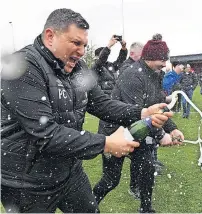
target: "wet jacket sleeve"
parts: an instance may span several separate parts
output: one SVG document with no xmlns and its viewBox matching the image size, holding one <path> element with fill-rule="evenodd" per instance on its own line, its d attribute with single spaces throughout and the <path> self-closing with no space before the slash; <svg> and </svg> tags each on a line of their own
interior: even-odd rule
<svg viewBox="0 0 202 214">
<path fill-rule="evenodd" d="M 67 156 L 67 158 L 73 157 L 81 159 L 90 159 L 103 152 L 105 144 L 106 136 L 99 134 L 93 134 L 89 132 L 82 133 L 82 134 L 78 131 L 71 128 L 68 128 L 61 124 L 57 124 L 54 117 L 51 106 L 47 90 L 47 85 L 41 71 L 36 65 L 29 62 L 28 65 L 28 69 L 24 75 L 19 79 L 11 81 L 2 81 L 2 89 L 7 93 L 4 93 L 4 98 L 6 101 L 8 106 L 7 107 L 12 111 L 14 116 L 28 136 L 28 138 L 35 142 L 37 146 L 39 146 L 41 152 L 45 151 L 47 153 L 51 155 L 62 156 Z M 45 123 L 40 122 L 43 116 L 48 121 Z M 47 99 L 43 99 L 44 96 Z"/>
<path fill-rule="evenodd" d="M 121 65 L 119 69 L 119 78 L 120 76 L 129 66 L 133 66 L 132 65 L 135 61 L 130 58 L 126 60 L 121 64 Z"/>
<path fill-rule="evenodd" d="M 122 64 L 126 59 L 128 51 L 127 49 L 125 50 L 121 49 L 119 53 L 119 55 L 116 61 L 113 62 L 113 65 L 116 71 L 120 68 Z"/>
<path fill-rule="evenodd" d="M 101 52 L 98 59 L 96 60 L 94 65 L 92 67 L 93 70 L 99 71 L 99 70 L 107 61 L 111 51 L 108 47 L 105 47 Z"/>
<path fill-rule="evenodd" d="M 175 129 L 178 129 L 176 124 L 169 118 L 164 125 L 163 128 L 164 129 L 166 133 L 170 133 L 171 132 Z"/>
<path fill-rule="evenodd" d="M 89 100 L 87 108 L 87 111 L 91 114 L 107 122 L 108 122 L 124 126 L 128 126 L 132 123 L 138 120 L 140 120 L 141 116 L 141 111 L 142 109 L 140 107 L 129 104 L 126 104 L 120 101 L 116 100 L 112 100 L 105 94 L 104 93 L 99 86 L 95 85 L 95 87 L 90 91 L 89 96 Z"/>
<path fill-rule="evenodd" d="M 127 69 L 130 65 L 131 64 L 127 63 L 124 62 L 119 69 L 119 76 Z"/>
<path fill-rule="evenodd" d="M 165 92 L 166 90 L 167 95 L 170 95 L 172 90 L 172 85 L 174 85 L 174 77 L 170 74 L 172 73 L 169 73 L 165 74 L 165 75 L 163 79 L 163 88 Z"/>
</svg>

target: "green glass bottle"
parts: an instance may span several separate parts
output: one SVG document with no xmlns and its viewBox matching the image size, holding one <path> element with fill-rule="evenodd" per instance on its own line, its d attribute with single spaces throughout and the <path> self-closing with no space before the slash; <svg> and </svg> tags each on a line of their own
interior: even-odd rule
<svg viewBox="0 0 202 214">
<path fill-rule="evenodd" d="M 151 117 L 147 117 L 147 118 L 140 120 L 132 124 L 127 128 L 125 130 L 124 134 L 126 139 L 129 140 L 139 141 L 139 142 L 143 140 L 148 136 L 149 136 L 150 130 L 151 130 L 153 125 L 152 126 L 152 121 Z M 165 107 L 158 112 L 159 113 L 169 112 L 171 110 L 167 107 Z"/>
<path fill-rule="evenodd" d="M 147 136 L 149 136 L 151 130 L 153 126 L 151 117 L 148 117 L 131 124 L 129 127 L 124 129 L 124 137 L 129 141 L 136 141 L 140 142 L 144 140 Z M 171 110 L 167 107 L 165 107 L 158 112 L 159 113 L 169 112 Z M 105 155 L 107 158 L 111 158 L 112 155 L 109 153 L 105 153 Z"/>
<path fill-rule="evenodd" d="M 124 136 L 126 140 L 131 141 L 136 141 L 140 142 L 146 138 L 149 134 L 150 130 L 152 127 L 152 121 L 150 117 L 147 117 L 147 118 L 140 120 L 132 124 L 127 128 L 124 129 Z M 105 157 L 110 158 L 113 156 L 109 153 L 104 153 Z"/>
<path fill-rule="evenodd" d="M 125 129 L 124 134 L 126 139 L 128 140 L 132 140 L 140 142 L 141 141 L 145 139 L 149 134 L 152 127 L 152 121 L 150 117 L 147 117 L 147 118 L 140 120 L 132 124 L 127 128 Z"/>
</svg>

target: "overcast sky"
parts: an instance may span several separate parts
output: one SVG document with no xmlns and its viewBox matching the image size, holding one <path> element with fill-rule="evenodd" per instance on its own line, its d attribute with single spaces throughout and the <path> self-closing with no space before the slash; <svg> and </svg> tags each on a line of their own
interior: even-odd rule
<svg viewBox="0 0 202 214">
<path fill-rule="evenodd" d="M 1 48 L 2 52 L 13 50 L 13 42 L 12 35 L 14 36 L 14 40 L 15 48 L 18 49 L 33 42 L 34 38 L 41 33 L 44 24 L 48 16 L 54 9 L 66 7 L 80 13 L 87 20 L 90 25 L 89 36 L 89 43 L 96 45 L 96 47 L 107 45 L 108 41 L 113 34 L 118 34 L 122 35 L 124 30 L 124 37 L 129 47 L 132 42 L 138 41 L 145 43 L 156 33 L 161 33 L 171 51 L 171 55 L 178 55 L 202 53 L 202 0 L 123 0 L 123 5 L 121 0 L 58 0 L 54 1 L 40 0 L 31 1 L 27 0 L 5 0 L 1 2 Z M 111 60 L 115 59 L 120 48 L 120 44 L 116 44 L 112 51 L 110 58 Z M 12 34 L 12 27 L 8 22 L 13 22 L 13 29 L 14 33 Z"/>
</svg>

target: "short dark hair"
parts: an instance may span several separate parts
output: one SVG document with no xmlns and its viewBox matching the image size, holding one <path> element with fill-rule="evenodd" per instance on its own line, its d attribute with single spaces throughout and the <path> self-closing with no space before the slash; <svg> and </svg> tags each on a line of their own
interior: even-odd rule
<svg viewBox="0 0 202 214">
<path fill-rule="evenodd" d="M 77 13 L 70 9 L 63 8 L 61 9 L 57 9 L 52 12 L 48 17 L 44 26 L 43 32 L 44 34 L 45 29 L 49 28 L 53 28 L 55 30 L 59 31 L 63 31 L 67 29 L 71 24 L 75 24 L 78 28 L 85 29 L 89 29 L 89 25 L 85 19 L 78 13 Z"/>
<path fill-rule="evenodd" d="M 103 47 L 99 47 L 101 48 L 97 48 L 95 51 L 95 56 L 99 56 L 100 52 L 105 48 Z"/>
<path fill-rule="evenodd" d="M 172 64 L 174 68 L 179 65 L 183 65 L 183 63 L 179 61 L 175 62 L 172 63 Z"/>
</svg>

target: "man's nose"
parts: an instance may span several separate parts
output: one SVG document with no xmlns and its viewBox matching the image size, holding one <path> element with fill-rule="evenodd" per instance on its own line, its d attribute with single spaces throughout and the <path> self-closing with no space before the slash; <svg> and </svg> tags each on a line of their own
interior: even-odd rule
<svg viewBox="0 0 202 214">
<path fill-rule="evenodd" d="M 79 47 L 77 51 L 80 56 L 82 57 L 85 53 L 85 49 L 82 45 L 81 47 Z"/>
</svg>

